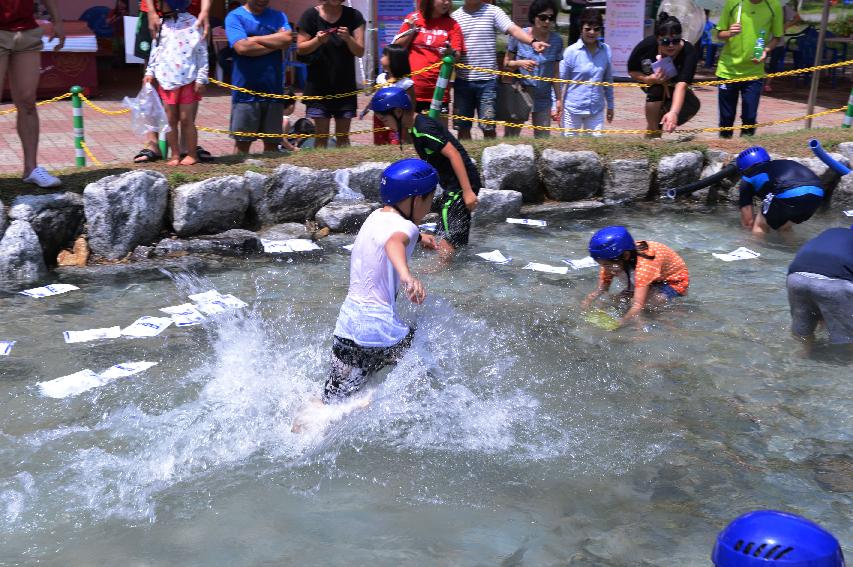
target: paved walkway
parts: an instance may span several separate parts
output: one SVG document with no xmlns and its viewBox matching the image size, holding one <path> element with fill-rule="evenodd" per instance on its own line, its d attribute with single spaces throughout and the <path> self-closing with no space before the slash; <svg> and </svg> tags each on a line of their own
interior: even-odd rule
<svg viewBox="0 0 853 567">
<path fill-rule="evenodd" d="M 130 131 L 129 115 L 106 116 L 84 107 L 87 145 L 103 164 L 127 163 L 142 146 L 141 140 Z M 70 102 L 64 101 L 39 108 L 41 121 L 40 164 L 49 169 L 67 168 L 74 166 L 73 134 Z M 787 77 L 774 81 L 774 93 L 762 97 L 758 121 L 765 122 L 805 115 L 808 86 L 804 81 Z M 94 101 L 107 108 L 118 109 L 123 96 L 135 96 L 139 86 L 138 69 L 128 68 L 102 74 L 101 94 Z M 643 94 L 636 88 L 616 88 L 616 118 L 610 127 L 624 129 L 644 129 Z M 20 145 L 15 129 L 15 114 L 0 116 L 0 173 L 14 173 L 20 171 L 21 161 Z M 230 110 L 230 94 L 223 89 L 211 88 L 200 108 L 198 125 L 227 129 Z M 852 70 L 847 68 L 847 74 L 840 78 L 836 87 L 830 89 L 828 77 L 823 79 L 815 112 L 845 106 L 850 91 Z M 695 90 L 702 103 L 702 111 L 686 126 L 693 128 L 713 127 L 717 125 L 716 88 L 703 87 Z M 215 155 L 231 154 L 234 144 L 226 136 L 200 132 L 200 143 Z M 833 114 L 813 120 L 814 127 L 833 127 L 841 124 L 842 114 Z M 782 132 L 803 128 L 803 121 L 766 128 L 763 132 Z M 360 130 L 373 128 L 369 114 L 365 120 L 354 120 L 352 130 Z M 353 135 L 353 144 L 371 144 L 373 139 L 370 134 Z M 298 103 L 294 118 L 304 115 L 304 107 Z M 360 109 L 367 105 L 367 97 L 359 97 Z M 712 138 L 717 134 L 703 133 L 697 139 Z M 9 103 L 0 105 L 0 111 L 10 107 Z M 522 135 L 531 136 L 532 131 L 525 129 Z M 252 148 L 261 151 L 259 142 Z M 475 138 L 481 135 L 475 127 Z"/>
</svg>

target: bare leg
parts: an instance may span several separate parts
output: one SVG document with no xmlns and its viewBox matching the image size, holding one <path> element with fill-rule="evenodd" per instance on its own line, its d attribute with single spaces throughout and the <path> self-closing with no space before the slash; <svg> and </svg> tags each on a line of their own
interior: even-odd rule
<svg viewBox="0 0 853 567">
<path fill-rule="evenodd" d="M 253 141 L 243 141 L 239 140 L 235 142 L 235 154 L 240 154 L 244 155 L 249 153 Z"/>
<path fill-rule="evenodd" d="M 463 129 L 459 129 L 458 132 L 458 139 L 461 140 L 470 140 L 471 138 L 471 129 L 469 128 L 465 128 Z"/>
<path fill-rule="evenodd" d="M 647 122 L 647 130 L 659 130 L 661 115 L 662 102 L 646 102 L 645 107 L 645 115 Z M 645 134 L 645 137 L 649 139 L 661 137 L 661 132 L 650 134 Z"/>
<path fill-rule="evenodd" d="M 169 123 L 170 131 L 166 134 L 166 138 L 172 158 L 168 161 L 168 165 L 173 166 L 179 165 L 180 161 L 179 135 L 180 111 L 178 105 L 165 105 L 165 109 Z"/>
<path fill-rule="evenodd" d="M 314 119 L 316 134 L 321 136 L 315 139 L 315 148 L 323 149 L 328 147 L 328 135 L 330 128 L 330 119 L 326 118 L 317 118 Z"/>
<path fill-rule="evenodd" d="M 771 229 L 767 223 L 765 218 L 760 208 L 757 212 L 754 223 L 753 222 L 752 233 L 757 234 L 764 235 L 770 232 Z"/>
<path fill-rule="evenodd" d="M 263 138 L 263 142 L 264 152 L 278 152 L 278 147 L 280 143 L 280 139 L 276 138 Z"/>
<path fill-rule="evenodd" d="M 179 111 L 180 125 L 180 137 L 186 149 L 186 157 L 180 160 L 180 165 L 193 165 L 198 163 L 197 143 L 198 137 L 198 133 L 194 121 L 198 103 L 183 104 L 178 107 Z"/>
<path fill-rule="evenodd" d="M 336 143 L 337 147 L 345 147 L 350 146 L 350 140 L 349 135 L 351 123 L 351 118 L 335 118 L 335 129 Z"/>
<path fill-rule="evenodd" d="M 485 139 L 496 139 L 497 135 L 497 133 L 496 129 L 494 130 L 489 130 L 483 131 L 484 140 Z"/>
<path fill-rule="evenodd" d="M 36 105 L 36 93 L 40 76 L 40 66 L 41 54 L 38 50 L 13 54 L 9 59 L 8 72 L 12 100 L 18 110 L 17 115 L 17 130 L 22 146 L 24 157 L 23 177 L 27 177 L 37 165 L 39 133 L 39 120 Z"/>
<path fill-rule="evenodd" d="M 504 128 L 504 138 L 512 138 L 519 137 L 522 128 L 508 127 L 508 126 Z"/>
</svg>

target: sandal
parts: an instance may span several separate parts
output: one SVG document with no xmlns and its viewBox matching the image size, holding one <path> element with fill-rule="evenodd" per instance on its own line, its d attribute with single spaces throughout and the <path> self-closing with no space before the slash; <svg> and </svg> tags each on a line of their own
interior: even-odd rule
<svg viewBox="0 0 853 567">
<path fill-rule="evenodd" d="M 214 158 L 211 153 L 200 146 L 197 146 L 196 151 L 199 161 L 204 163 L 213 162 Z"/>
<path fill-rule="evenodd" d="M 144 148 L 133 158 L 133 162 L 139 164 L 150 163 L 158 161 L 163 157 L 158 153 L 149 148 Z"/>
</svg>

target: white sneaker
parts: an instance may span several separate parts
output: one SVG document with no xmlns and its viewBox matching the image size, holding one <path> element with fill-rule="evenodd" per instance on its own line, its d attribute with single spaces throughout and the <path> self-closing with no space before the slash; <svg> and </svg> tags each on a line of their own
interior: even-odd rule
<svg viewBox="0 0 853 567">
<path fill-rule="evenodd" d="M 37 165 L 28 176 L 22 180 L 26 183 L 34 184 L 42 188 L 51 188 L 60 186 L 62 183 L 60 179 L 52 175 L 47 170 Z"/>
</svg>

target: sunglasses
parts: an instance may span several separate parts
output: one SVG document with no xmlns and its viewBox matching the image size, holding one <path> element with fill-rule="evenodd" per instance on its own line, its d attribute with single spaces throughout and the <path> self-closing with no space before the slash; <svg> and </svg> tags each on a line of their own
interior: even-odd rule
<svg viewBox="0 0 853 567">
<path fill-rule="evenodd" d="M 542 21 L 556 21 L 557 17 L 556 15 L 538 14 L 537 13 L 536 18 Z"/>
<path fill-rule="evenodd" d="M 670 38 L 664 37 L 659 39 L 658 41 L 661 46 L 667 47 L 671 45 L 680 45 L 683 39 L 679 36 L 674 36 Z"/>
<path fill-rule="evenodd" d="M 602 28 L 601 26 L 584 26 L 583 29 L 584 32 L 599 32 L 603 29 Z"/>
</svg>

